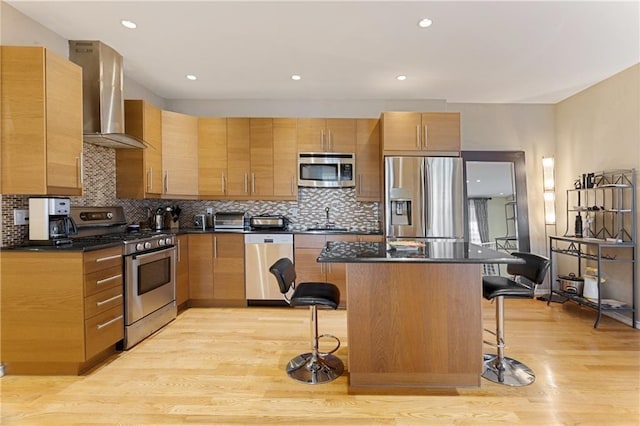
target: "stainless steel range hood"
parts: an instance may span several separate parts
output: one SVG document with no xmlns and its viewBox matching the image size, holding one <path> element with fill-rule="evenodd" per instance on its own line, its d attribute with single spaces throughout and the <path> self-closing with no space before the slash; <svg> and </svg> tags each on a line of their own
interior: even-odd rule
<svg viewBox="0 0 640 426">
<path fill-rule="evenodd" d="M 145 143 L 138 138 L 125 134 L 123 83 L 123 57 L 109 46 L 99 41 L 84 41 L 70 40 L 69 45 L 69 59 L 83 68 L 83 102 L 84 142 L 114 148 L 146 148 Z"/>
</svg>

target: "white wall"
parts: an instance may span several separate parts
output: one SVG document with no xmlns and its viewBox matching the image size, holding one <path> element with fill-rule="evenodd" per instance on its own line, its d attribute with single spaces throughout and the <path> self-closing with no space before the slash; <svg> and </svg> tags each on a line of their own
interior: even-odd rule
<svg viewBox="0 0 640 426">
<path fill-rule="evenodd" d="M 167 100 L 167 109 L 174 111 L 199 116 L 246 117 L 314 117 L 337 118 L 343 117 L 350 118 L 378 118 L 383 111 L 446 111 L 447 106 L 445 100 L 313 100 L 277 100 L 255 99 L 253 100 Z"/>
<path fill-rule="evenodd" d="M 447 111 L 457 111 L 461 113 L 461 128 L 462 150 L 520 150 L 525 152 L 525 159 L 530 240 L 532 252 L 543 254 L 547 252 L 542 193 L 542 168 L 541 161 L 544 156 L 553 156 L 555 151 L 555 125 L 554 106 L 546 104 L 473 104 L 451 103 L 447 105 Z"/>
<path fill-rule="evenodd" d="M 558 232 L 564 232 L 566 224 L 566 190 L 572 188 L 574 180 L 582 173 L 616 169 L 640 169 L 640 63 L 629 68 L 565 100 L 556 105 L 556 185 Z M 629 302 L 631 301 L 630 291 L 631 269 L 620 263 L 608 263 L 603 271 L 608 281 L 604 284 L 607 288 L 606 296 Z M 640 266 L 636 265 L 636 276 L 640 276 Z M 640 291 L 635 305 L 640 307 Z M 640 205 L 636 196 L 636 212 Z M 573 229 L 572 217 L 569 229 Z M 639 181 L 636 176 L 636 188 Z M 638 234 L 634 238 L 638 242 Z"/>
</svg>

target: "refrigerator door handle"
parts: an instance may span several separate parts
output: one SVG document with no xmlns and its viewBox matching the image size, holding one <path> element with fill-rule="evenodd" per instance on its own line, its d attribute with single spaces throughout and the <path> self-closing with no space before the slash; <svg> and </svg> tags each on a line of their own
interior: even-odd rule
<svg viewBox="0 0 640 426">
<path fill-rule="evenodd" d="M 426 237 L 427 233 L 429 214 L 429 209 L 428 186 L 429 180 L 428 171 L 428 164 L 425 158 L 423 160 L 420 167 L 420 172 L 421 176 L 420 183 L 421 209 L 420 227 L 421 237 Z"/>
</svg>

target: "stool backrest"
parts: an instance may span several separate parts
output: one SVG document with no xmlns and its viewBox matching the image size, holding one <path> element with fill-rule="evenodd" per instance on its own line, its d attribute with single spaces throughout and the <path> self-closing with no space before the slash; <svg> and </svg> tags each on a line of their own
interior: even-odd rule
<svg viewBox="0 0 640 426">
<path fill-rule="evenodd" d="M 531 253 L 521 252 L 514 252 L 510 255 L 526 260 L 524 264 L 507 264 L 507 271 L 510 275 L 521 276 L 536 284 L 541 284 L 543 281 L 550 266 L 550 260 L 546 257 Z"/>
<path fill-rule="evenodd" d="M 270 267 L 270 271 L 275 277 L 278 283 L 280 290 L 282 294 L 286 294 L 291 288 L 295 288 L 296 272 L 293 264 L 291 260 L 287 258 L 282 258 L 277 261 Z"/>
</svg>

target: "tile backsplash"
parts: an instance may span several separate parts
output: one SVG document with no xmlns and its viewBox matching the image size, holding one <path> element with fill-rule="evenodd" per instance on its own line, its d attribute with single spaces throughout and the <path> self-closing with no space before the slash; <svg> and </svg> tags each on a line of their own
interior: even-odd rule
<svg viewBox="0 0 640 426">
<path fill-rule="evenodd" d="M 182 210 L 180 217 L 180 228 L 191 228 L 194 215 L 205 213 L 209 206 L 215 211 L 245 211 L 248 216 L 263 214 L 278 214 L 288 216 L 295 231 L 317 224 L 324 224 L 326 219 L 325 207 L 329 207 L 329 220 L 337 226 L 362 231 L 378 226 L 381 212 L 378 202 L 356 202 L 355 189 L 329 189 L 299 188 L 298 201 L 271 201 L 153 200 L 120 199 L 116 198 L 115 169 L 115 150 L 90 144 L 84 144 L 84 192 L 82 197 L 70 197 L 72 206 L 105 206 L 122 205 L 129 223 L 146 223 L 149 210 L 153 211 L 159 207 L 179 205 Z M 28 225 L 13 225 L 13 209 L 28 209 L 28 196 L 18 195 L 0 195 L 2 204 L 1 217 L 1 246 L 6 247 L 23 244 L 28 240 Z"/>
</svg>

